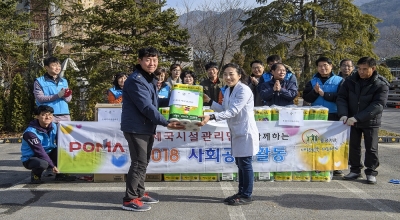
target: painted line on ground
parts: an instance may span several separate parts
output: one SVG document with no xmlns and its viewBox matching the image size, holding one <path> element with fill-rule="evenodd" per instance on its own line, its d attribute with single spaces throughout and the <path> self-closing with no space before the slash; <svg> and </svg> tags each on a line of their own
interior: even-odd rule
<svg viewBox="0 0 400 220">
<path fill-rule="evenodd" d="M 227 206 L 229 215 L 231 220 L 246 220 L 246 219 L 241 206 L 231 206 L 229 205 Z M 222 190 L 224 197 L 225 198 L 233 195 L 236 193 L 237 193 L 230 182 L 220 182 L 220 189 Z"/>
</svg>

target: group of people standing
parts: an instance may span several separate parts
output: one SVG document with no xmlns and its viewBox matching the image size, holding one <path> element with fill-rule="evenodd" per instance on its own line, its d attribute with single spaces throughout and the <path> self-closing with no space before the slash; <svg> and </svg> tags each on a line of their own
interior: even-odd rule
<svg viewBox="0 0 400 220">
<path fill-rule="evenodd" d="M 208 77 L 200 83 L 204 91 L 204 104 L 214 110 L 214 114 L 203 116 L 198 125 L 203 126 L 211 120 L 226 120 L 231 133 L 231 152 L 237 166 L 239 183 L 237 193 L 224 199 L 228 205 L 243 205 L 252 203 L 253 182 L 254 176 L 252 165 L 252 157 L 257 154 L 259 147 L 259 134 L 254 117 L 254 106 L 273 105 L 285 106 L 293 104 L 293 100 L 298 96 L 298 85 L 296 77 L 291 68 L 284 64 L 279 56 L 274 55 L 267 58 L 268 72 L 264 72 L 264 65 L 262 61 L 256 60 L 250 63 L 252 74 L 248 77 L 241 67 L 233 63 L 222 66 L 222 79 L 219 78 L 219 66 L 212 61 L 205 66 Z M 361 171 L 364 166 L 368 184 L 375 184 L 379 164 L 378 153 L 378 132 L 381 122 L 382 112 L 387 100 L 389 85 L 386 79 L 377 73 L 375 60 L 370 57 L 363 57 L 357 61 L 357 72 L 351 60 L 345 59 L 340 62 L 340 75 L 334 74 L 332 61 L 326 57 L 321 57 L 315 61 L 318 71 L 306 85 L 302 95 L 304 100 L 312 105 L 322 105 L 329 109 L 328 120 L 339 121 L 351 126 L 349 159 L 350 173 L 342 177 L 347 180 L 362 178 Z M 122 202 L 122 209 L 133 211 L 150 211 L 150 204 L 159 203 L 158 199 L 152 197 L 145 191 L 144 180 L 154 141 L 157 124 L 176 130 L 184 129 L 184 125 L 179 122 L 172 122 L 165 119 L 157 109 L 168 101 L 172 85 L 176 83 L 195 84 L 197 76 L 191 71 L 183 71 L 179 64 L 171 65 L 169 78 L 166 70 L 158 67 L 159 51 L 152 46 L 138 50 L 138 62 L 133 73 L 128 76 L 122 73 L 115 75 L 112 89 L 108 90 L 109 103 L 122 103 L 121 130 L 128 143 L 131 164 L 127 175 L 125 195 Z M 56 163 L 57 148 L 55 144 L 56 124 L 59 120 L 70 120 L 69 116 L 68 103 L 72 98 L 67 81 L 59 76 L 61 70 L 59 61 L 53 57 L 45 60 L 46 74 L 35 81 L 34 93 L 38 106 L 35 120 L 31 122 L 24 134 L 21 148 L 23 165 L 32 171 L 32 183 L 41 183 L 40 177 L 43 171 L 49 168 L 55 173 L 59 173 Z M 361 160 L 361 143 L 363 135 L 366 150 L 364 164 Z M 337 175 L 343 175 L 342 171 L 335 171 Z"/>
</svg>

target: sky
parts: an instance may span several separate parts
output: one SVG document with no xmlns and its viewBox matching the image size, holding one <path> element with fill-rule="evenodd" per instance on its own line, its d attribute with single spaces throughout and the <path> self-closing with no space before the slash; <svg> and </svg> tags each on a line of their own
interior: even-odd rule
<svg viewBox="0 0 400 220">
<path fill-rule="evenodd" d="M 186 12 L 185 5 L 186 2 L 187 4 L 191 10 L 204 8 L 204 5 L 209 5 L 213 6 L 214 5 L 218 5 L 218 3 L 222 2 L 231 1 L 229 0 L 166 0 L 166 7 L 171 7 L 176 9 L 177 14 L 182 14 Z M 252 8 L 262 5 L 256 3 L 256 0 L 239 0 L 244 3 L 248 6 Z M 238 1 L 236 0 L 231 0 L 234 1 Z"/>
</svg>

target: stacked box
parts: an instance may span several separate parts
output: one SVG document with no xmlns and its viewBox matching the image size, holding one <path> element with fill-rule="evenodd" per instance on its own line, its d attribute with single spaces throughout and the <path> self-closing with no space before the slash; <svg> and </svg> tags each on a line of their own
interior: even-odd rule
<svg viewBox="0 0 400 220">
<path fill-rule="evenodd" d="M 275 172 L 274 175 L 274 180 L 277 181 L 292 181 L 292 172 Z"/>
<path fill-rule="evenodd" d="M 167 174 L 164 174 L 164 181 L 181 181 L 181 174 L 179 173 L 171 173 Z"/>
<path fill-rule="evenodd" d="M 274 106 L 272 107 L 271 105 L 271 121 L 278 121 L 279 119 L 279 112 L 280 108 L 276 106 Z"/>
<path fill-rule="evenodd" d="M 255 121 L 262 121 L 263 108 L 261 107 L 254 107 L 254 113 Z"/>
<path fill-rule="evenodd" d="M 303 110 L 303 120 L 310 120 L 309 117 L 310 108 L 308 107 L 304 107 L 302 108 Z"/>
<path fill-rule="evenodd" d="M 297 172 L 292 172 L 292 180 L 294 181 L 298 181 L 309 182 L 311 179 L 311 172 L 309 171 L 295 171 Z"/>
<path fill-rule="evenodd" d="M 162 174 L 146 174 L 146 176 L 145 181 L 148 182 L 157 182 L 162 181 Z"/>
<path fill-rule="evenodd" d="M 170 106 L 169 120 L 172 122 L 174 121 L 178 121 L 185 125 L 185 130 L 197 132 L 200 131 L 200 127 L 196 124 L 202 121 L 199 117 L 203 115 L 203 87 L 198 85 L 174 84 L 172 89 L 169 106 Z"/>
<path fill-rule="evenodd" d="M 163 115 L 166 120 L 170 119 L 169 118 L 169 107 L 160 107 L 159 110 L 159 112 Z"/>
<path fill-rule="evenodd" d="M 125 174 L 94 174 L 94 182 L 124 182 L 125 180 Z"/>
<path fill-rule="evenodd" d="M 272 172 L 254 172 L 254 177 L 256 181 L 274 181 L 274 173 Z"/>
<path fill-rule="evenodd" d="M 237 181 L 237 173 L 221 173 L 220 176 L 220 180 L 223 181 Z"/>
<path fill-rule="evenodd" d="M 330 182 L 331 178 L 331 171 L 311 171 L 311 181 L 314 182 Z"/>
<path fill-rule="evenodd" d="M 182 181 L 199 181 L 199 174 L 197 173 L 181 173 L 181 177 Z"/>
<path fill-rule="evenodd" d="M 200 173 L 199 176 L 201 182 L 217 182 L 219 181 L 219 177 L 218 173 Z"/>
</svg>

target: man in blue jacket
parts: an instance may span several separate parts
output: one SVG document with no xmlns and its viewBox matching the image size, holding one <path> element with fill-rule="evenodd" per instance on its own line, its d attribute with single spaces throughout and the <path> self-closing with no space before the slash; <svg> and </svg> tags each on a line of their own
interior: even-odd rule
<svg viewBox="0 0 400 220">
<path fill-rule="evenodd" d="M 57 167 L 57 153 L 56 136 L 57 128 L 56 124 L 52 122 L 53 118 L 53 113 L 54 111 L 52 107 L 45 105 L 40 105 L 35 111 L 36 119 L 30 122 L 28 127 L 23 134 L 23 138 L 21 148 L 21 159 L 23 166 L 31 171 L 31 184 L 38 184 L 42 183 L 41 176 L 44 170 L 50 168 L 56 175 L 56 180 L 74 181 L 77 177 L 60 174 Z"/>
<path fill-rule="evenodd" d="M 131 160 L 131 164 L 127 175 L 125 196 L 123 199 L 123 204 L 122 209 L 133 211 L 148 211 L 151 207 L 147 204 L 158 203 L 159 201 L 149 196 L 145 191 L 144 183 L 145 179 L 146 171 L 149 162 L 157 125 L 166 126 L 171 129 L 184 129 L 184 126 L 177 122 L 170 122 L 166 120 L 158 110 L 159 103 L 157 87 L 157 80 L 153 73 L 157 69 L 158 63 L 159 53 L 154 47 L 148 47 L 138 50 L 138 64 L 135 71 L 131 74 L 125 82 L 123 89 L 123 100 L 121 120 L 121 129 L 128 143 Z"/>
</svg>

